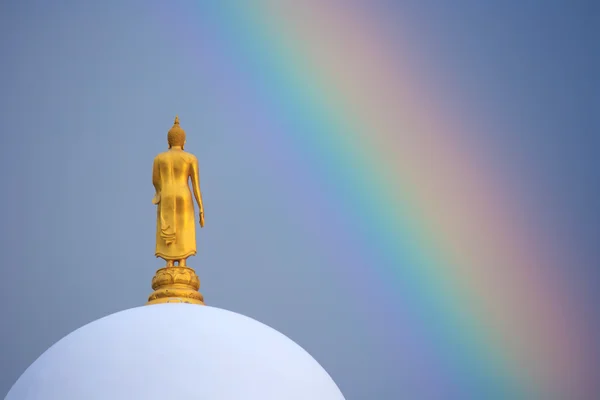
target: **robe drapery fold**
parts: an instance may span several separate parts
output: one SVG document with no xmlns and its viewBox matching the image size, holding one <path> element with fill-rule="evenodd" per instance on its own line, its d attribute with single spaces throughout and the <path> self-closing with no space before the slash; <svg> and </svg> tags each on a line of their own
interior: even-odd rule
<svg viewBox="0 0 600 400">
<path fill-rule="evenodd" d="M 176 208 L 176 200 L 172 197 L 168 197 L 170 198 L 165 198 L 158 204 L 160 220 L 160 236 L 167 246 L 168 246 L 175 242 L 176 238 L 176 220 L 175 216 L 177 211 Z"/>
<path fill-rule="evenodd" d="M 191 167 L 191 163 L 195 161 L 195 156 L 182 151 L 170 151 L 158 155 L 154 161 L 153 182 L 157 190 L 154 202 L 157 206 L 156 241 L 156 256 L 168 260 L 180 260 L 196 254 L 195 225 L 195 215 L 192 194 L 188 184 Z"/>
</svg>

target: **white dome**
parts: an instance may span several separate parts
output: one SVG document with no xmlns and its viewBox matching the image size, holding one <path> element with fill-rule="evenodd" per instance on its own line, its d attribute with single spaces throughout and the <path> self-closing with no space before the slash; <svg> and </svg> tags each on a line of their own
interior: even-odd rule
<svg viewBox="0 0 600 400">
<path fill-rule="evenodd" d="M 302 348 L 284 335 L 261 323 L 239 314 L 212 307 L 185 304 L 159 304 L 126 310 L 95 321 L 66 336 L 41 355 L 23 374 L 8 393 L 5 400 L 69 400 L 174 399 L 233 400 L 237 399 L 284 400 L 344 400 L 343 395 L 325 370 Z"/>
</svg>

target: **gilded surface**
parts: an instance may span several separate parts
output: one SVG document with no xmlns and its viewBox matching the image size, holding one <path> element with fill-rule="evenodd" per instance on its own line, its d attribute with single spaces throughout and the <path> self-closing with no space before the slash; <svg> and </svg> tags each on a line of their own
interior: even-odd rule
<svg viewBox="0 0 600 400">
<path fill-rule="evenodd" d="M 159 269 L 154 277 L 152 281 L 152 287 L 154 291 L 148 298 L 148 305 L 163 303 L 170 303 L 174 302 L 179 303 L 204 304 L 202 294 L 198 292 L 200 285 L 200 281 L 194 270 L 188 267 L 173 266 Z"/>
<path fill-rule="evenodd" d="M 196 254 L 196 231 L 194 206 L 189 184 L 191 180 L 193 193 L 199 208 L 199 218 L 200 226 L 204 227 L 204 214 L 199 179 L 199 171 L 197 158 L 192 154 L 184 151 L 185 141 L 185 131 L 180 127 L 178 117 L 168 134 L 169 150 L 160 154 L 154 159 L 152 180 L 156 191 L 152 202 L 157 205 L 156 242 L 155 255 L 167 260 L 167 266 L 172 266 L 176 261 L 180 266 L 184 266 L 188 257 Z"/>
<path fill-rule="evenodd" d="M 158 270 L 152 281 L 152 289 L 156 290 L 162 287 L 178 285 L 183 285 L 191 288 L 197 291 L 200 287 L 200 282 L 194 270 L 188 267 L 171 267 L 169 268 L 162 268 Z"/>
<path fill-rule="evenodd" d="M 153 292 L 149 297 L 147 304 L 169 303 L 174 302 L 180 303 L 203 304 L 203 296 L 199 293 L 200 281 L 194 270 L 186 266 L 187 258 L 196 254 L 196 223 L 192 193 L 198 205 L 200 227 L 204 227 L 204 212 L 200 188 L 198 161 L 194 155 L 184 151 L 186 139 L 185 132 L 180 126 L 177 116 L 173 126 L 168 133 L 168 141 L 169 149 L 154 158 L 152 179 L 155 189 L 155 195 L 152 201 L 157 206 L 156 239 L 155 255 L 166 260 L 166 266 L 158 270 L 152 281 Z M 191 180 L 192 190 L 188 187 Z"/>
</svg>

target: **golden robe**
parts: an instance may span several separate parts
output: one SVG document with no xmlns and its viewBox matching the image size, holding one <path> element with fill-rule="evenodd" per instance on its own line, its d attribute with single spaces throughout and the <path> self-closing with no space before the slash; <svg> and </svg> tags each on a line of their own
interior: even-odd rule
<svg viewBox="0 0 600 400">
<path fill-rule="evenodd" d="M 192 197 L 188 182 L 191 178 L 194 192 L 197 202 L 201 204 L 199 183 L 198 164 L 195 156 L 182 150 L 173 149 L 155 156 L 153 168 L 153 183 L 157 192 L 153 201 L 157 206 L 156 250 L 155 255 L 166 260 L 180 260 L 196 254 L 195 215 Z"/>
</svg>

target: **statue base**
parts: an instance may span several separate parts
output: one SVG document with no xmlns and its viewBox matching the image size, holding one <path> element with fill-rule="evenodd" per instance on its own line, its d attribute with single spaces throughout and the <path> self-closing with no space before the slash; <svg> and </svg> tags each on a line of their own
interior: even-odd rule
<svg viewBox="0 0 600 400">
<path fill-rule="evenodd" d="M 183 303 L 204 305 L 204 301 L 202 294 L 198 291 L 200 287 L 200 281 L 194 270 L 188 267 L 175 266 L 171 267 L 165 267 L 158 270 L 152 280 L 152 289 L 155 291 L 149 296 L 147 305 L 166 303 Z"/>
</svg>

